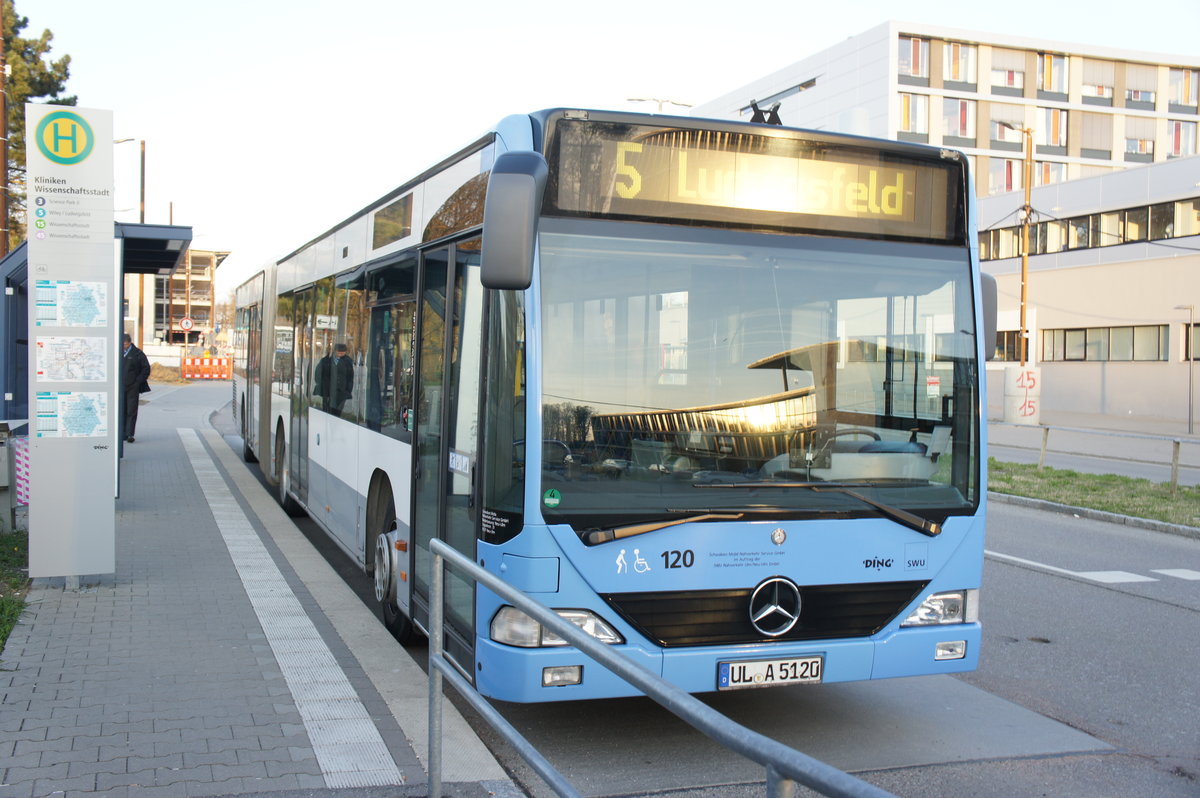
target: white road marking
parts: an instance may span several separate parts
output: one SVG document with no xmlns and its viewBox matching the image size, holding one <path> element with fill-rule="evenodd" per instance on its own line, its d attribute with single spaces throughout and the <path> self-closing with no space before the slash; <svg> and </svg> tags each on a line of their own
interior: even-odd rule
<svg viewBox="0 0 1200 798">
<path fill-rule="evenodd" d="M 1076 575 L 1080 577 L 1107 584 L 1133 583 L 1136 582 L 1152 582 L 1159 581 L 1155 578 L 1121 571 L 1093 571 L 1091 572 L 1077 572 Z"/>
<path fill-rule="evenodd" d="M 193 428 L 177 429 L 201 488 L 301 716 L 328 788 L 401 785 L 405 781 L 380 735 L 345 674 L 313 624 L 230 491 Z"/>
<path fill-rule="evenodd" d="M 1026 559 L 989 550 L 985 550 L 985 554 L 996 559 L 1027 565 L 1037 569 L 1071 576 L 1105 584 L 1115 584 L 1160 581 L 1155 578 L 1121 571 L 1093 571 L 1083 572 L 1073 571 Z"/>
<path fill-rule="evenodd" d="M 1152 572 L 1175 578 L 1192 581 L 1200 581 L 1200 571 L 1185 569 L 1154 569 Z"/>
</svg>

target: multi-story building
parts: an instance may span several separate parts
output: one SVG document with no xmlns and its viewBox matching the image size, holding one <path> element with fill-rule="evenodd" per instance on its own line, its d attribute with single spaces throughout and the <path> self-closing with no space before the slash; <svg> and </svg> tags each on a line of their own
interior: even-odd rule
<svg viewBox="0 0 1200 798">
<path fill-rule="evenodd" d="M 127 275 L 125 288 L 126 306 L 126 330 L 144 346 L 156 343 L 169 344 L 210 345 L 214 342 L 215 322 L 215 270 L 230 253 L 226 252 L 189 249 L 184 255 L 181 264 L 168 273 L 155 275 Z"/>
<path fill-rule="evenodd" d="M 987 195 L 1022 189 L 1026 130 L 1032 143 L 1033 185 L 1039 186 L 1106 174 L 1114 170 L 1196 154 L 1200 57 L 1128 51 L 890 21 L 694 109 L 694 116 L 749 119 L 754 100 L 763 111 L 778 102 L 783 124 L 953 147 L 966 153 L 975 167 L 977 193 Z"/>
</svg>

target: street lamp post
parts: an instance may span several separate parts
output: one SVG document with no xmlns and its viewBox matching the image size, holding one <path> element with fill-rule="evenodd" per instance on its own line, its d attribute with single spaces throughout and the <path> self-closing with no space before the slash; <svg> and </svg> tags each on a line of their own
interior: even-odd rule
<svg viewBox="0 0 1200 798">
<path fill-rule="evenodd" d="M 1028 293 L 1029 226 L 1032 212 L 1031 199 L 1031 192 L 1033 176 L 1033 129 L 1025 127 L 1020 127 L 1004 122 L 997 122 L 1000 126 L 1022 134 L 1023 138 L 1023 171 L 1024 203 L 1021 210 L 1021 259 L 1020 308 L 1020 333 L 1019 344 L 1020 365 L 1024 368 L 1028 355 L 1028 336 L 1027 315 Z"/>
<path fill-rule="evenodd" d="M 1195 327 L 1194 314 L 1195 308 L 1194 304 L 1174 306 L 1178 310 L 1187 310 L 1189 314 L 1185 348 L 1185 354 L 1188 360 L 1188 435 L 1194 435 L 1194 366 L 1197 358 L 1197 354 L 1195 345 L 1197 336 Z"/>
<path fill-rule="evenodd" d="M 145 140 L 138 140 L 140 147 L 139 192 L 139 223 L 145 223 L 145 178 L 146 174 L 145 161 Z M 137 344 L 139 348 L 144 348 L 144 274 L 138 274 Z M 126 143 L 136 140 L 130 137 L 118 140 L 114 140 L 114 144 Z"/>
</svg>

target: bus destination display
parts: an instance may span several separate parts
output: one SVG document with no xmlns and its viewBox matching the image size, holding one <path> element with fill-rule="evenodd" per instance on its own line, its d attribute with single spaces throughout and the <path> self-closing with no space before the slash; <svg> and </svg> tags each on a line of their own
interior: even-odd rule
<svg viewBox="0 0 1200 798">
<path fill-rule="evenodd" d="M 731 226 L 755 226 L 828 232 L 866 233 L 932 240 L 952 239 L 957 198 L 953 164 L 885 160 L 878 152 L 868 153 L 804 139 L 707 130 L 669 129 L 571 120 L 557 125 L 557 150 L 551 153 L 558 181 L 552 201 L 563 212 L 690 221 L 724 222 Z"/>
</svg>

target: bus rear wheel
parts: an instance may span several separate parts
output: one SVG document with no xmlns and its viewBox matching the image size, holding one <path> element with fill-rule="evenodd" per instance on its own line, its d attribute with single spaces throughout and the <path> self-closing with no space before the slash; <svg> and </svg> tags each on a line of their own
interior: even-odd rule
<svg viewBox="0 0 1200 798">
<path fill-rule="evenodd" d="M 241 412 L 240 416 L 241 422 L 241 433 L 243 445 L 242 450 L 242 457 L 244 462 L 249 463 L 257 463 L 258 459 L 251 447 L 249 443 L 248 436 L 249 431 L 246 414 L 246 400 L 243 395 L 241 402 Z"/>
<path fill-rule="evenodd" d="M 279 504 L 287 515 L 294 517 L 299 516 L 302 512 L 302 508 L 289 492 L 289 472 L 286 466 L 287 458 L 287 449 L 282 426 L 277 429 L 275 448 L 275 476 L 277 483 Z"/>
</svg>

